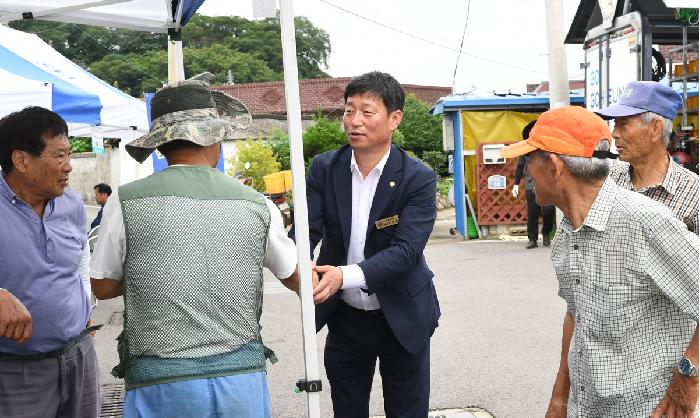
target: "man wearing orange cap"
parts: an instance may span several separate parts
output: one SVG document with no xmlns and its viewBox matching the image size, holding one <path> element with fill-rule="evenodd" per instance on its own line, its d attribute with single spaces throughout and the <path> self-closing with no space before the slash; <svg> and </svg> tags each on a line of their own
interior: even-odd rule
<svg viewBox="0 0 700 418">
<path fill-rule="evenodd" d="M 600 117 L 580 107 L 564 107 L 542 113 L 527 140 L 502 149 L 501 154 L 508 159 L 529 154 L 529 170 L 534 181 L 537 204 L 554 204 L 565 214 L 552 245 L 552 260 L 559 284 L 559 295 L 566 301 L 567 309 L 564 319 L 560 367 L 552 391 L 547 417 L 662 417 L 693 416 L 698 398 L 698 297 L 698 238 L 666 207 L 640 194 L 618 187 L 608 175 L 614 154 L 610 153 L 610 129 Z"/>
</svg>

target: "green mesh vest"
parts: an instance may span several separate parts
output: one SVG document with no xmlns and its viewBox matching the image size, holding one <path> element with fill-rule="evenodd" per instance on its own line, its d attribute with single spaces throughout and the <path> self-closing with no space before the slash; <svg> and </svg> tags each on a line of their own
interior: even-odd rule
<svg viewBox="0 0 700 418">
<path fill-rule="evenodd" d="M 262 306 L 263 284 L 262 271 L 270 219 L 270 214 L 262 195 L 214 169 L 190 166 L 177 166 L 168 168 L 147 178 L 120 187 L 119 192 L 126 233 L 126 256 L 124 264 L 123 290 L 125 307 L 124 330 L 119 338 L 120 363 L 111 373 L 125 379 L 127 389 L 146 385 L 198 378 L 222 376 L 265 370 L 265 356 L 274 357 L 262 344 L 259 323 Z"/>
</svg>

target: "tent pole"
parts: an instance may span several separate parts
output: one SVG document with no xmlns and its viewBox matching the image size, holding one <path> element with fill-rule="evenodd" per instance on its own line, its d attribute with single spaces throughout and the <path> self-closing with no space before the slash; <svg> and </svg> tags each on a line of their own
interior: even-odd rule
<svg viewBox="0 0 700 418">
<path fill-rule="evenodd" d="M 184 80 L 184 70 L 182 46 L 181 30 L 169 29 L 168 34 L 168 83 L 175 83 L 173 82 Z"/>
<path fill-rule="evenodd" d="M 292 0 L 280 0 L 280 16 L 285 92 L 289 138 L 290 142 L 290 156 L 293 179 L 293 187 L 295 234 L 297 248 L 300 283 L 301 311 L 306 382 L 320 382 L 317 353 L 317 347 L 315 317 L 311 272 L 310 248 L 308 228 L 308 211 L 306 195 L 305 171 L 303 153 L 301 116 L 293 5 Z M 309 418 L 320 418 L 320 392 L 307 389 L 308 413 Z"/>
</svg>

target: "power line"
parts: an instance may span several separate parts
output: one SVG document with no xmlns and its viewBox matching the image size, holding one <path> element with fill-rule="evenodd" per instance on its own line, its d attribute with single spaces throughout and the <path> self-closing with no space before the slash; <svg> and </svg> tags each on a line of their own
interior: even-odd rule
<svg viewBox="0 0 700 418">
<path fill-rule="evenodd" d="M 456 76 L 458 68 L 459 60 L 461 56 L 465 38 L 467 28 L 469 19 L 470 10 L 470 6 L 471 0 L 468 0 L 467 11 L 464 28 L 461 42 L 458 55 L 457 55 L 455 67 L 453 75 L 453 87 L 452 92 L 456 94 Z"/>
<path fill-rule="evenodd" d="M 442 44 L 429 40 L 393 27 L 387 25 L 344 8 L 335 4 L 331 3 L 326 0 L 320 0 L 321 2 L 364 20 L 368 21 L 374 24 L 415 39 L 429 44 L 444 49 L 484 61 L 508 67 L 531 72 L 541 74 L 548 74 L 546 72 L 507 63 L 470 53 L 458 50 Z"/>
</svg>

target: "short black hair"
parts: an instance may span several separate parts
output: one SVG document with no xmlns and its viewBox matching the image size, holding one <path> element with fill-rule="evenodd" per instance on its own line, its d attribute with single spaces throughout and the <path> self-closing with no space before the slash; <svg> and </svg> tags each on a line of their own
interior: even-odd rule
<svg viewBox="0 0 700 418">
<path fill-rule="evenodd" d="M 110 196 L 112 192 L 112 188 L 108 185 L 104 183 L 99 183 L 92 188 L 96 190 L 100 193 L 104 193 Z"/>
<path fill-rule="evenodd" d="M 203 148 L 203 146 L 194 143 L 186 140 L 174 140 L 157 147 L 157 150 L 167 158 L 167 154 L 173 151 L 181 149 L 194 148 Z"/>
<path fill-rule="evenodd" d="M 537 120 L 536 119 L 531 121 L 523 128 L 522 133 L 522 139 L 524 140 L 529 138 L 529 135 L 531 131 L 535 124 L 536 124 Z"/>
<path fill-rule="evenodd" d="M 405 99 L 405 94 L 402 87 L 395 78 L 386 73 L 375 71 L 353 78 L 347 86 L 344 92 L 344 99 L 347 104 L 348 97 L 358 94 L 368 94 L 381 98 L 389 114 L 397 110 L 403 110 Z"/>
<path fill-rule="evenodd" d="M 45 149 L 47 139 L 62 135 L 68 136 L 68 127 L 63 118 L 53 111 L 37 106 L 30 106 L 10 114 L 0 119 L 0 167 L 4 173 L 9 174 L 14 168 L 12 161 L 12 155 L 15 150 L 25 151 L 34 156 L 39 156 Z"/>
</svg>

